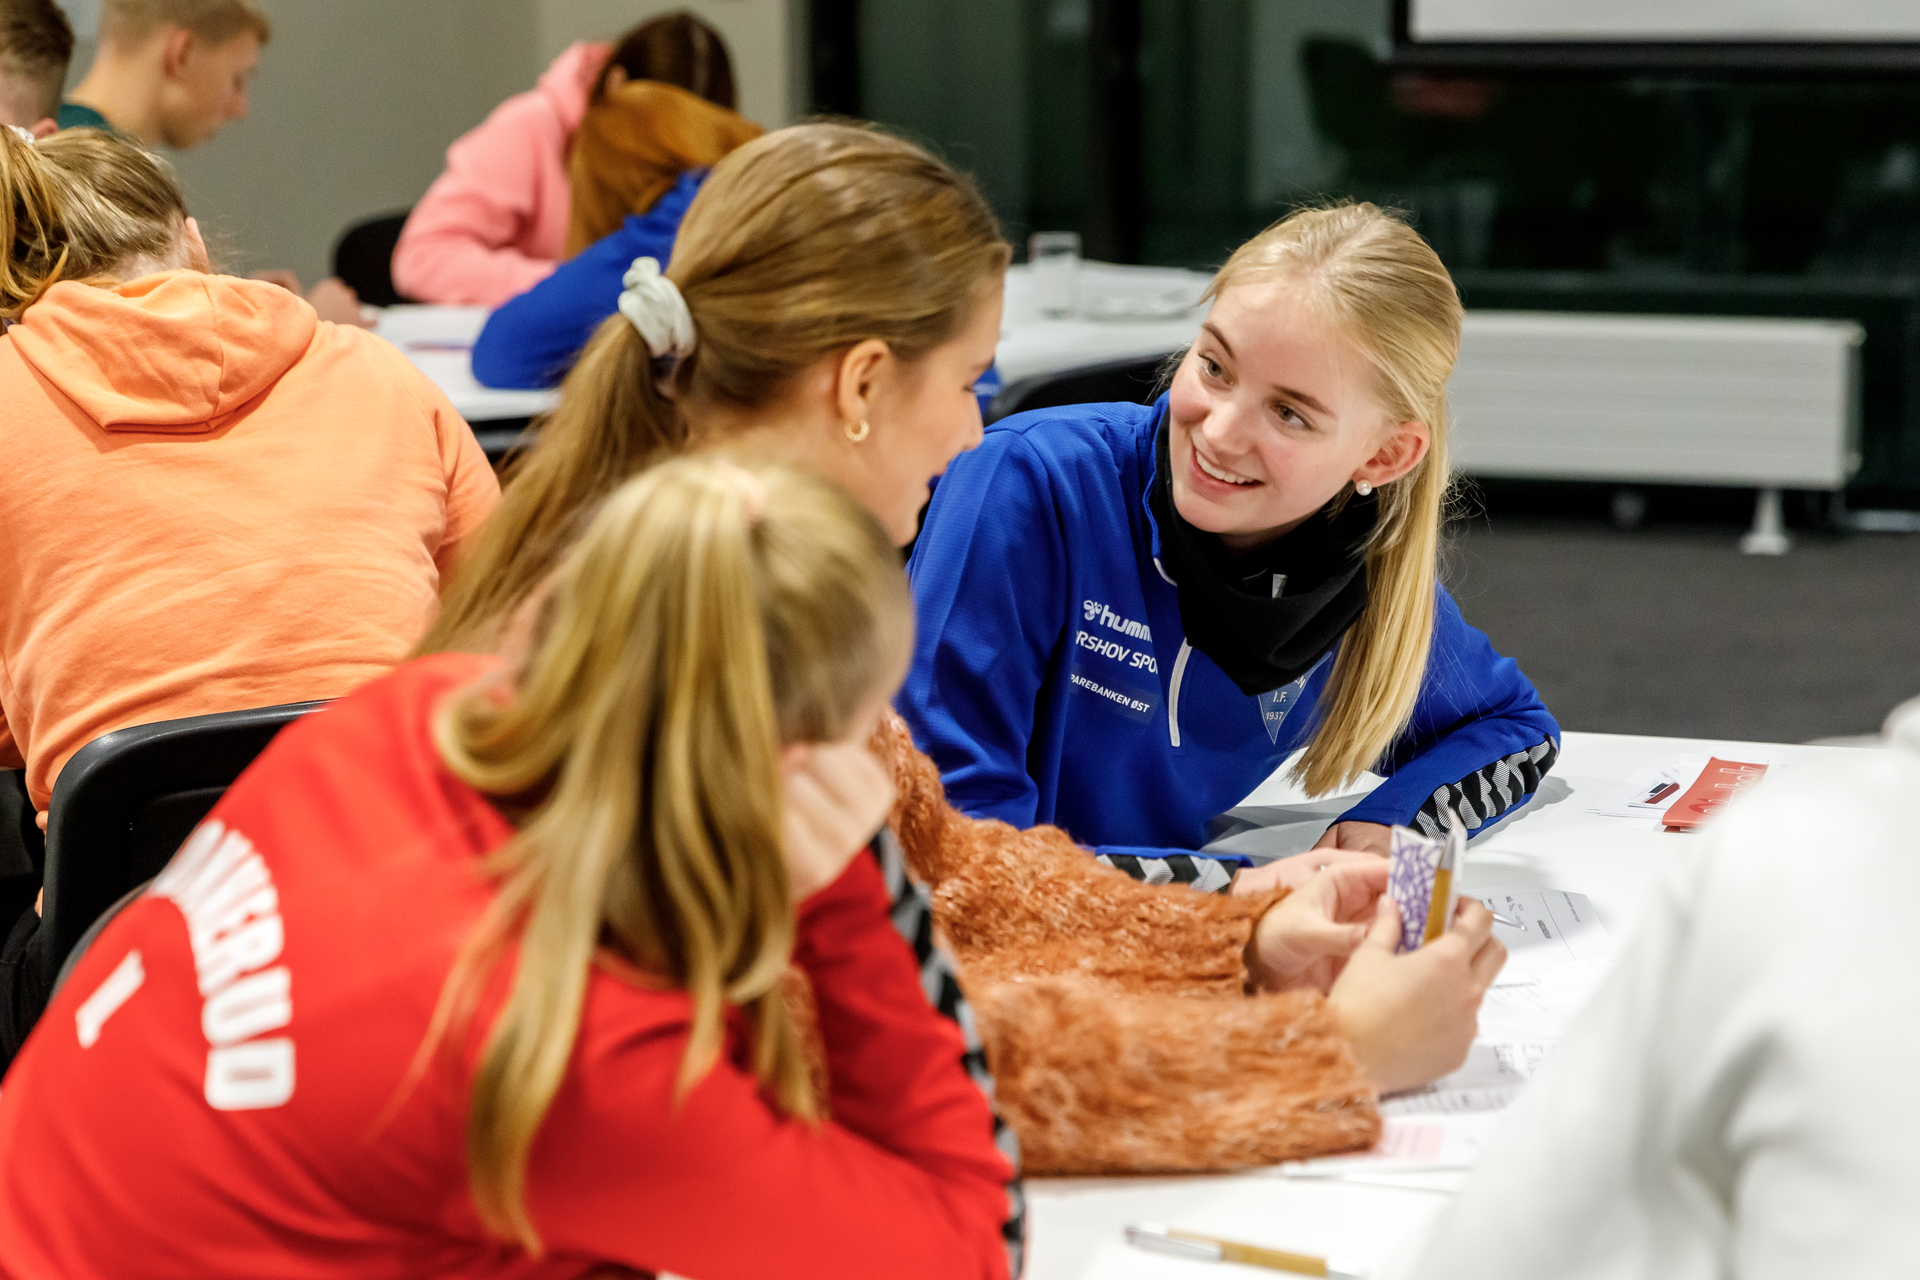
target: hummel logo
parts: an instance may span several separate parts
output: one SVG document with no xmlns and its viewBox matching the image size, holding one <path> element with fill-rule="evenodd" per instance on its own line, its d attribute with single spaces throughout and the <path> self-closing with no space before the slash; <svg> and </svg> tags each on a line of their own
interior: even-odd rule
<svg viewBox="0 0 1920 1280">
<path fill-rule="evenodd" d="M 1101 602 L 1091 600 L 1083 600 L 1083 619 L 1088 622 L 1098 621 L 1102 625 L 1133 638 L 1151 641 L 1151 632 L 1146 624 L 1121 617 Z"/>
</svg>

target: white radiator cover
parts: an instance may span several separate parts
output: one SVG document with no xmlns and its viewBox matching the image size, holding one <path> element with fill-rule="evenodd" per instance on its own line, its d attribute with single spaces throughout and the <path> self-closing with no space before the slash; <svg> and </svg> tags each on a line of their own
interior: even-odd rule
<svg viewBox="0 0 1920 1280">
<path fill-rule="evenodd" d="M 1846 321 L 1474 311 L 1465 316 L 1460 356 L 1449 387 L 1454 468 L 1461 473 L 1489 476 L 1825 489 L 1840 489 L 1859 465 L 1859 347 L 1864 335 L 1859 325 Z"/>
</svg>

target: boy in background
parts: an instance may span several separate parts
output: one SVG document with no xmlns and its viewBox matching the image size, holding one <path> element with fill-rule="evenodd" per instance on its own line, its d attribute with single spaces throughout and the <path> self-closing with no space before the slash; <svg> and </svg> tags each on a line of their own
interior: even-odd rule
<svg viewBox="0 0 1920 1280">
<path fill-rule="evenodd" d="M 55 131 L 57 115 L 75 38 L 67 18 L 51 0 L 0 0 L 0 125 L 18 126 L 41 138 Z"/>
<path fill-rule="evenodd" d="M 113 130 L 149 146 L 161 144 L 184 151 L 208 140 L 224 125 L 246 117 L 248 82 L 271 32 L 269 21 L 252 0 L 103 0 L 99 45 L 93 64 L 58 113 L 59 128 L 90 127 Z"/>
<path fill-rule="evenodd" d="M 223 126 L 247 117 L 249 82 L 272 29 L 255 0 L 104 0 L 101 13 L 99 49 L 86 75 L 59 109 L 59 128 L 91 127 L 117 132 L 150 148 L 162 144 L 181 151 L 210 140 Z M 370 324 L 352 290 L 337 279 L 323 280 L 308 292 L 291 271 L 271 270 L 253 274 L 305 296 L 324 320 L 363 326 Z"/>
</svg>

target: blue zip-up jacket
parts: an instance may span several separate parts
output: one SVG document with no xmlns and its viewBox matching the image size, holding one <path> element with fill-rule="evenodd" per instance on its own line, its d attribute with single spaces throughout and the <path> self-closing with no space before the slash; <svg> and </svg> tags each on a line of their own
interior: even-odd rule
<svg viewBox="0 0 1920 1280">
<path fill-rule="evenodd" d="M 1176 588 L 1159 567 L 1160 537 L 1147 497 L 1155 476 L 1155 441 L 1167 408 L 1164 395 L 1157 405 L 1097 404 L 1022 413 L 987 428 L 981 447 L 955 460 L 936 488 L 909 567 L 920 625 L 914 661 L 897 706 L 941 772 L 949 798 L 960 810 L 1022 827 L 1052 822 L 1126 871 L 1162 879 L 1136 860 L 1172 859 L 1172 878 L 1224 885 L 1223 870 L 1191 871 L 1211 818 L 1240 802 L 1310 736 L 1333 653 L 1292 686 L 1251 697 L 1184 639 Z M 1344 820 L 1405 824 L 1437 833 L 1439 807 L 1451 804 L 1470 830 L 1482 827 L 1531 794 L 1557 755 L 1559 731 L 1528 680 L 1462 617 L 1450 594 L 1438 587 L 1435 630 L 1424 682 L 1409 728 L 1375 767 L 1387 780 L 1343 815 Z"/>
<path fill-rule="evenodd" d="M 689 170 L 644 213 L 627 217 L 621 226 L 560 265 L 545 280 L 499 307 L 488 319 L 474 345 L 471 358 L 473 377 L 485 386 L 506 389 L 534 389 L 558 385 L 601 323 L 617 311 L 625 274 L 637 257 L 652 256 L 665 268 L 670 259 L 682 219 L 710 170 Z"/>
</svg>

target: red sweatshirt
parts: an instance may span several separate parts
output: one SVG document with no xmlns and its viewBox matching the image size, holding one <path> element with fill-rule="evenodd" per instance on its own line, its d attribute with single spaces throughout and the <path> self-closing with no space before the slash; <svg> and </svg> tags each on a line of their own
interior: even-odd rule
<svg viewBox="0 0 1920 1280">
<path fill-rule="evenodd" d="M 755 1086 L 745 1023 L 732 1016 L 723 1058 L 676 1110 L 670 1098 L 690 1026 L 687 997 L 625 979 L 613 963 L 592 974 L 571 1066 L 532 1151 L 527 1204 L 549 1253 L 538 1261 L 482 1232 L 463 1167 L 465 1102 L 482 1034 L 476 1026 L 461 1067 L 440 1058 L 410 1092 L 402 1088 L 457 948 L 491 894 L 475 861 L 512 835 L 497 811 L 439 764 L 427 728 L 437 698 L 485 670 L 485 659 L 445 654 L 412 663 L 286 731 L 228 793 L 155 886 L 94 943 L 42 1020 L 0 1088 L 0 1274 L 15 1280 L 108 1277 L 575 1277 L 604 1262 L 695 1277 L 1003 1277 L 1007 1165 L 991 1144 L 989 1107 L 963 1071 L 960 1034 L 928 1007 L 909 951 L 891 927 L 878 867 L 865 856 L 802 907 L 795 959 L 814 984 L 831 1080 L 831 1120 L 815 1129 L 773 1110 Z"/>
</svg>

